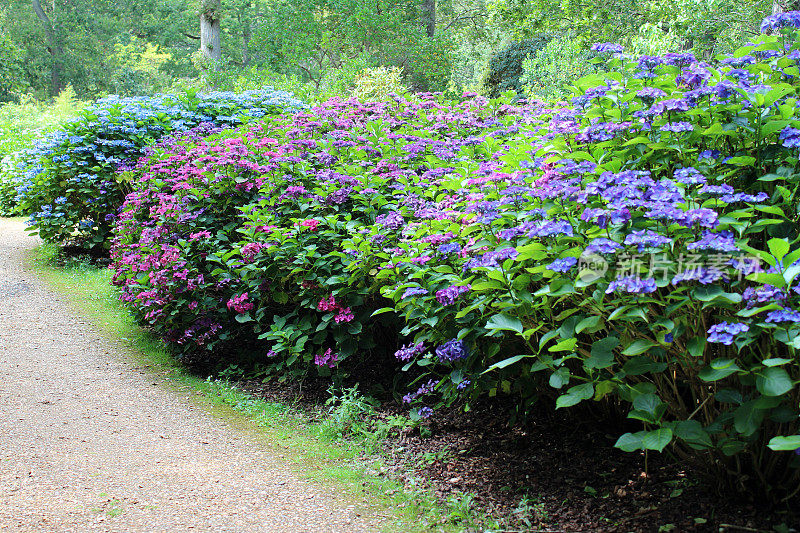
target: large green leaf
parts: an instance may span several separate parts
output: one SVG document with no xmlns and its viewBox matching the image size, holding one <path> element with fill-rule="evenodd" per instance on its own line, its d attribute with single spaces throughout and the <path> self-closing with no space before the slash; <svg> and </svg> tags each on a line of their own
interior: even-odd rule
<svg viewBox="0 0 800 533">
<path fill-rule="evenodd" d="M 569 407 L 574 405 L 583 400 L 592 398 L 594 395 L 594 388 L 592 383 L 586 383 L 569 388 L 568 392 L 558 397 L 556 403 L 556 408 Z"/>
<path fill-rule="evenodd" d="M 518 318 L 510 316 L 504 313 L 500 313 L 493 316 L 488 320 L 485 326 L 487 330 L 504 330 L 513 331 L 521 334 L 524 329 L 521 322 Z"/>
<path fill-rule="evenodd" d="M 767 446 L 774 451 L 794 451 L 800 449 L 800 435 L 794 435 L 792 436 L 783 436 L 773 437 Z"/>
<path fill-rule="evenodd" d="M 607 338 L 596 341 L 591 346 L 590 357 L 584 360 L 584 366 L 588 369 L 600 369 L 612 366 L 614 362 L 614 357 L 613 350 L 619 345 L 619 339 L 615 337 L 607 337 Z"/>
<path fill-rule="evenodd" d="M 756 387 L 760 393 L 766 396 L 779 396 L 789 391 L 793 388 L 793 383 L 788 373 L 783 368 L 777 367 L 769 367 L 761 371 L 759 371 L 756 378 Z"/>
<path fill-rule="evenodd" d="M 655 450 L 660 452 L 672 441 L 673 435 L 673 431 L 668 428 L 661 428 L 659 429 L 646 432 L 642 437 L 642 445 L 643 449 Z"/>
</svg>

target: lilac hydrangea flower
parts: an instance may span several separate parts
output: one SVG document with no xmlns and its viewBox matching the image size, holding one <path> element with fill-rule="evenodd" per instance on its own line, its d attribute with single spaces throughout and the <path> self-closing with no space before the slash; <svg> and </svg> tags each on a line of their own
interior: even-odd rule
<svg viewBox="0 0 800 533">
<path fill-rule="evenodd" d="M 334 352 L 329 348 L 323 354 L 319 354 L 315 355 L 315 364 L 320 367 L 325 366 L 332 368 L 336 366 L 338 359 L 339 354 Z"/>
<path fill-rule="evenodd" d="M 417 391 L 412 393 L 406 394 L 402 399 L 402 403 L 410 403 L 414 400 L 423 395 L 428 394 L 434 391 L 436 386 L 439 384 L 439 380 L 429 380 L 428 382 L 419 387 Z"/>
<path fill-rule="evenodd" d="M 735 323 L 721 322 L 721 323 L 713 325 L 707 330 L 709 342 L 717 343 L 721 343 L 725 345 L 731 345 L 736 335 L 749 331 L 749 325 L 742 323 Z"/>
<path fill-rule="evenodd" d="M 406 362 L 410 360 L 416 356 L 422 354 L 425 350 L 425 346 L 423 342 L 418 343 L 405 345 L 395 352 L 395 357 L 402 362 Z"/>
<path fill-rule="evenodd" d="M 767 17 L 763 19 L 760 28 L 762 33 L 779 30 L 788 27 L 800 28 L 800 11 L 790 11 L 788 12 L 778 13 Z"/>
</svg>

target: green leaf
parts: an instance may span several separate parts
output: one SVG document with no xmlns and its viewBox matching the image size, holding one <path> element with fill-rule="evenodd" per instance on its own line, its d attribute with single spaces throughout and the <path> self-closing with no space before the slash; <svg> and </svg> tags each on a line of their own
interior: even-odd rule
<svg viewBox="0 0 800 533">
<path fill-rule="evenodd" d="M 794 435 L 792 436 L 782 436 L 774 437 L 769 441 L 768 446 L 772 451 L 794 451 L 800 448 L 800 435 Z"/>
<path fill-rule="evenodd" d="M 493 364 L 489 366 L 486 370 L 481 373 L 484 374 L 496 369 L 501 369 L 511 365 L 527 357 L 535 357 L 530 355 L 516 355 Z"/>
<path fill-rule="evenodd" d="M 642 448 L 644 449 L 655 450 L 660 452 L 672 441 L 673 435 L 673 431 L 668 428 L 662 428 L 660 429 L 646 432 L 642 437 Z"/>
<path fill-rule="evenodd" d="M 636 433 L 626 433 L 619 437 L 614 446 L 626 452 L 632 452 L 638 450 L 643 449 L 642 437 L 644 432 L 641 431 Z"/>
<path fill-rule="evenodd" d="M 253 319 L 250 314 L 249 312 L 242 314 L 238 314 L 235 316 L 235 320 L 240 323 L 244 323 L 253 321 Z"/>
<path fill-rule="evenodd" d="M 737 365 L 733 359 L 717 359 L 708 366 L 702 369 L 698 374 L 698 375 L 703 381 L 712 382 L 723 379 L 737 372 L 741 371 L 741 368 Z"/>
<path fill-rule="evenodd" d="M 569 388 L 568 392 L 558 397 L 556 403 L 556 408 L 569 407 L 574 405 L 583 400 L 592 398 L 594 395 L 594 388 L 592 383 L 586 383 Z"/>
<path fill-rule="evenodd" d="M 636 397 L 633 402 L 633 405 L 635 409 L 655 415 L 658 409 L 663 403 L 658 396 L 652 393 L 648 393 L 646 394 L 642 394 Z"/>
<path fill-rule="evenodd" d="M 547 349 L 551 352 L 567 351 L 572 352 L 577 344 L 577 338 L 570 338 L 568 339 L 564 339 L 555 345 Z"/>
<path fill-rule="evenodd" d="M 779 260 L 783 258 L 789 251 L 790 247 L 789 243 L 784 239 L 773 238 L 768 241 L 767 244 L 771 254 Z"/>
<path fill-rule="evenodd" d="M 615 337 L 609 337 L 596 341 L 592 345 L 590 355 L 584 362 L 584 366 L 588 369 L 600 369 L 609 367 L 613 365 L 614 359 L 613 350 L 619 345 L 619 339 Z"/>
<path fill-rule="evenodd" d="M 738 407 L 734 412 L 734 426 L 737 432 L 745 436 L 749 436 L 756 432 L 764 418 L 766 411 L 757 408 L 754 401 L 749 401 Z"/>
<path fill-rule="evenodd" d="M 779 366 L 789 363 L 793 361 L 792 359 L 782 358 L 768 358 L 761 362 L 763 365 L 768 367 Z"/>
<path fill-rule="evenodd" d="M 486 329 L 491 331 L 496 330 L 504 330 L 513 331 L 521 334 L 524 329 L 521 322 L 518 318 L 510 316 L 504 313 L 500 313 L 491 317 L 486 324 Z"/>
<path fill-rule="evenodd" d="M 644 356 L 636 356 L 627 361 L 623 367 L 624 372 L 629 375 L 640 375 L 649 372 L 653 372 L 655 373 L 662 372 L 668 367 L 667 363 L 652 360 L 651 358 Z"/>
<path fill-rule="evenodd" d="M 585 318 L 580 321 L 577 325 L 575 329 L 575 333 L 577 334 L 583 331 L 588 328 L 589 329 L 597 327 L 600 323 L 603 317 L 599 316 L 594 316 Z"/>
<path fill-rule="evenodd" d="M 687 349 L 690 355 L 694 357 L 701 357 L 704 352 L 706 344 L 706 338 L 698 336 L 691 339 L 687 344 Z"/>
<path fill-rule="evenodd" d="M 549 379 L 550 386 L 557 389 L 561 388 L 569 382 L 570 376 L 569 370 L 565 367 L 561 367 L 552 373 Z"/>
<path fill-rule="evenodd" d="M 779 396 L 789 391 L 793 388 L 793 383 L 788 373 L 784 369 L 777 367 L 769 367 L 764 370 L 757 373 L 756 382 L 756 387 L 760 393 L 766 396 Z"/>
<path fill-rule="evenodd" d="M 674 429 L 675 436 L 685 441 L 691 445 L 707 448 L 711 447 L 713 443 L 708 433 L 697 420 L 687 420 L 677 422 Z"/>
<path fill-rule="evenodd" d="M 639 355 L 647 351 L 651 348 L 658 345 L 657 344 L 647 340 L 640 339 L 635 341 L 629 345 L 624 349 L 622 353 L 629 356 Z"/>
</svg>

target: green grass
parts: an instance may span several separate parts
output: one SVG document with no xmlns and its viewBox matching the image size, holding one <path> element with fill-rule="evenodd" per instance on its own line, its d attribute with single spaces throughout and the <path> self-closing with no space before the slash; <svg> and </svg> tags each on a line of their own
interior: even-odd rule
<svg viewBox="0 0 800 533">
<path fill-rule="evenodd" d="M 427 488 L 411 489 L 403 487 L 399 482 L 377 474 L 381 466 L 380 456 L 370 444 L 329 437 L 325 420 L 316 422 L 292 407 L 258 399 L 226 382 L 192 375 L 172 358 L 161 342 L 140 328 L 116 297 L 117 291 L 110 283 L 111 271 L 74 261 L 62 266 L 56 266 L 57 250 L 45 244 L 33 253 L 30 262 L 36 272 L 52 289 L 67 296 L 79 313 L 84 316 L 110 340 L 120 342 L 120 355 L 127 358 L 136 366 L 158 376 L 163 386 L 183 392 L 194 392 L 190 397 L 210 415 L 226 420 L 233 427 L 252 436 L 255 440 L 292 464 L 299 476 L 313 480 L 341 498 L 342 505 L 355 505 L 359 514 L 379 517 L 384 520 L 382 528 L 387 531 L 461 531 L 475 528 L 477 523 L 494 526 L 493 521 L 478 516 L 464 504 L 470 495 L 441 507 Z"/>
</svg>

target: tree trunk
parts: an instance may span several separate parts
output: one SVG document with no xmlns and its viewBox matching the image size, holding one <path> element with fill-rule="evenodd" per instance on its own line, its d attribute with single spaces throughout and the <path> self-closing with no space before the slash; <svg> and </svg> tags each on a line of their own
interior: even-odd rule
<svg viewBox="0 0 800 533">
<path fill-rule="evenodd" d="M 48 51 L 51 56 L 51 96 L 57 96 L 64 87 L 62 73 L 63 50 L 54 30 L 53 26 L 49 18 L 42 8 L 39 0 L 32 0 L 32 6 L 35 13 L 43 27 L 48 44 Z"/>
<path fill-rule="evenodd" d="M 427 36 L 432 38 L 435 34 L 436 16 L 436 0 L 422 0 L 422 16 L 426 31 Z"/>
<path fill-rule="evenodd" d="M 211 61 L 213 69 L 217 70 L 221 61 L 220 28 L 221 6 L 221 0 L 201 0 L 200 25 L 200 49 L 203 57 Z"/>
</svg>

